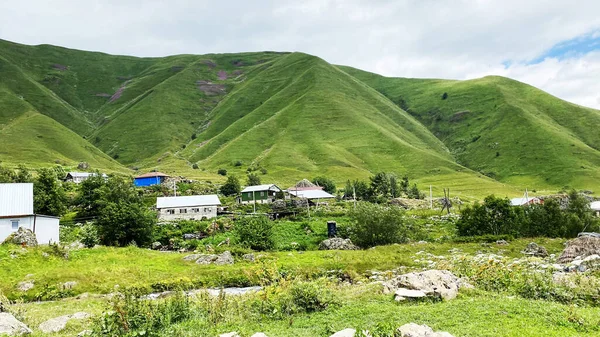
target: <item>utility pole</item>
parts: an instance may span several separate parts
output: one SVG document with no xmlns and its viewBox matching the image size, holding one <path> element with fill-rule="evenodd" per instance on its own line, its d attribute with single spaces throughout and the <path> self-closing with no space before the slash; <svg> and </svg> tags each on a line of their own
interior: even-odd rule
<svg viewBox="0 0 600 337">
<path fill-rule="evenodd" d="M 254 190 L 252 191 L 253 197 L 253 214 L 256 214 L 256 205 L 255 192 Z"/>
<path fill-rule="evenodd" d="M 432 187 L 430 184 L 430 209 L 433 209 L 433 202 L 432 191 Z"/>
<path fill-rule="evenodd" d="M 177 196 L 176 187 L 176 182 L 177 181 L 173 180 L 173 186 L 174 196 Z"/>
<path fill-rule="evenodd" d="M 356 209 L 356 195 L 355 186 L 353 186 L 353 195 L 354 209 Z"/>
</svg>

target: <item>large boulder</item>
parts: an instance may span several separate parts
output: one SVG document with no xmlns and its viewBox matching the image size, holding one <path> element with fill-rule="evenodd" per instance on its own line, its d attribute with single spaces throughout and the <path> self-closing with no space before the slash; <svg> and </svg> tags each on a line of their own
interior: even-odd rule
<svg viewBox="0 0 600 337">
<path fill-rule="evenodd" d="M 530 242 L 522 252 L 523 254 L 532 256 L 537 257 L 547 257 L 548 253 L 545 247 L 539 245 L 534 242 Z"/>
<path fill-rule="evenodd" d="M 359 248 L 352 243 L 350 239 L 335 238 L 331 238 L 325 240 L 320 243 L 319 248 L 321 250 L 358 250 Z"/>
<path fill-rule="evenodd" d="M 330 336 L 331 337 L 354 337 L 356 333 L 356 331 L 357 330 L 348 328 L 337 332 Z"/>
<path fill-rule="evenodd" d="M 25 324 L 16 319 L 12 314 L 8 313 L 4 313 L 0 312 L 0 335 L 17 336 L 28 334 L 32 333 L 32 330 L 28 328 Z"/>
<path fill-rule="evenodd" d="M 420 293 L 406 291 L 409 290 L 415 290 L 420 291 L 428 296 L 439 297 L 445 300 L 450 300 L 456 297 L 460 288 L 468 286 L 462 280 L 450 272 L 445 270 L 428 270 L 423 272 L 416 272 L 400 275 L 384 283 L 384 293 L 395 293 L 400 289 L 400 295 L 396 295 L 396 300 L 402 300 L 408 298 L 406 295 L 415 294 L 411 297 L 421 297 Z"/>
<path fill-rule="evenodd" d="M 24 282 L 19 282 L 17 285 L 17 290 L 24 292 L 34 288 L 34 286 L 35 286 L 33 281 L 22 281 Z"/>
<path fill-rule="evenodd" d="M 214 264 L 219 265 L 229 265 L 234 263 L 234 260 L 232 254 L 228 251 L 226 251 L 219 255 L 218 255 L 217 259 L 214 262 Z"/>
<path fill-rule="evenodd" d="M 31 230 L 21 227 L 17 231 L 11 234 L 4 240 L 3 244 L 10 244 L 23 245 L 31 247 L 34 247 L 38 245 L 37 239 L 35 235 Z"/>
<path fill-rule="evenodd" d="M 61 316 L 48 320 L 44 322 L 39 325 L 39 329 L 44 333 L 55 333 L 64 330 L 68 322 L 69 321 L 75 319 L 81 320 L 82 319 L 86 319 L 90 317 L 90 314 L 83 312 L 78 312 L 71 315 L 67 315 Z"/>
<path fill-rule="evenodd" d="M 429 326 L 425 325 L 419 325 L 414 323 L 410 323 L 402 326 L 397 329 L 397 331 L 401 337 L 455 337 L 447 332 L 434 332 Z"/>
<path fill-rule="evenodd" d="M 581 259 L 594 255 L 600 255 L 600 238 L 592 236 L 581 236 L 567 242 L 566 248 L 562 252 L 557 261 L 559 263 L 569 263 L 578 258 Z"/>
</svg>

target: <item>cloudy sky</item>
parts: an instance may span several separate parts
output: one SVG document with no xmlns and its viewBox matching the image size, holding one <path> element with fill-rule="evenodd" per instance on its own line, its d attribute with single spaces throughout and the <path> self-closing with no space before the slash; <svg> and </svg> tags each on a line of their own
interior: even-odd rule
<svg viewBox="0 0 600 337">
<path fill-rule="evenodd" d="M 594 0 L 497 0 L 364 0 L 330 1 L 326 0 L 288 1 L 241 0 L 237 1 L 172 0 L 168 1 L 148 0 L 52 0 L 0 0 L 0 38 L 27 44 L 53 44 L 73 48 L 139 56 L 159 56 L 183 53 L 209 53 L 272 50 L 279 51 L 300 51 L 316 55 L 332 63 L 348 65 L 389 76 L 468 79 L 492 74 L 506 76 L 531 84 L 569 101 L 600 109 L 600 1 Z"/>
</svg>

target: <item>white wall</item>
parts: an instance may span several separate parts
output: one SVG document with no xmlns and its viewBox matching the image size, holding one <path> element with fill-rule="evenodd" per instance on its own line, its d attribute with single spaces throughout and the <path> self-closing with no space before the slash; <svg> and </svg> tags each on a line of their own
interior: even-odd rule
<svg viewBox="0 0 600 337">
<path fill-rule="evenodd" d="M 39 244 L 47 244 L 50 242 L 59 242 L 59 218 L 39 216 L 39 214 L 35 220 L 35 233 Z M 24 217 L 0 218 L 0 243 L 4 241 L 10 234 L 16 231 L 12 229 L 12 220 L 19 220 L 19 226 L 33 231 L 34 216 L 28 216 Z"/>
<path fill-rule="evenodd" d="M 200 220 L 203 218 L 213 218 L 217 216 L 217 206 L 195 206 L 193 207 L 165 208 L 159 210 L 159 220 L 167 221 L 171 221 L 180 219 L 191 220 Z M 197 213 L 192 210 L 196 208 L 200 210 Z M 173 210 L 175 214 L 169 214 L 169 210 Z M 182 213 L 179 211 L 183 209 L 186 210 L 186 213 Z"/>
</svg>

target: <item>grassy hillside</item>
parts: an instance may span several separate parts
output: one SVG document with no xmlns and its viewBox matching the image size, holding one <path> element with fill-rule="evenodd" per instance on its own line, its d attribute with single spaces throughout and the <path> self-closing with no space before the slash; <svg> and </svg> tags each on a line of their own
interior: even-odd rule
<svg viewBox="0 0 600 337">
<path fill-rule="evenodd" d="M 545 189 L 573 187 L 598 190 L 600 186 L 600 135 L 595 129 L 600 123 L 600 112 L 563 101 L 535 88 L 516 81 L 500 77 L 487 77 L 470 81 L 425 80 L 398 78 L 388 78 L 347 67 L 339 67 L 349 74 L 373 87 L 407 111 L 431 130 L 450 150 L 458 163 L 495 179 L 523 187 Z"/>
</svg>

